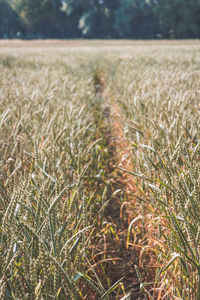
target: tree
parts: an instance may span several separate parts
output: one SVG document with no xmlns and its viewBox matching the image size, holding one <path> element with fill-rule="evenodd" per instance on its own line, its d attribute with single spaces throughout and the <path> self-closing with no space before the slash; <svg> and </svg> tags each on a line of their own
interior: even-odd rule
<svg viewBox="0 0 200 300">
<path fill-rule="evenodd" d="M 11 7 L 9 2 L 5 0 L 0 0 L 0 38 L 11 38 L 16 37 L 17 33 L 22 31 L 22 27 L 23 27 L 20 21 L 20 19 L 18 15 Z"/>
<path fill-rule="evenodd" d="M 18 31 L 26 38 L 81 38 L 157 38 L 159 34 L 163 38 L 200 38 L 200 0 L 0 0 L 0 37 L 16 37 Z"/>
<path fill-rule="evenodd" d="M 88 6 L 90 1 L 86 0 L 75 0 L 77 1 L 69 0 L 63 0 L 62 3 L 62 7 L 61 9 L 65 14 L 64 29 L 65 27 L 65 37 L 70 38 L 74 38 L 81 37 L 82 35 L 82 31 L 80 27 L 79 29 L 79 21 L 84 12 L 87 11 Z"/>
<path fill-rule="evenodd" d="M 159 19 L 161 32 L 164 38 L 191 38 L 200 37 L 200 0 L 159 0 L 155 8 L 155 13 Z"/>
<path fill-rule="evenodd" d="M 115 30 L 119 37 L 134 38 L 151 38 L 155 37 L 156 33 L 157 21 L 154 14 L 153 9 L 154 2 L 146 0 L 120 0 L 119 5 L 115 13 L 115 21 L 113 26 Z"/>
<path fill-rule="evenodd" d="M 14 8 L 26 25 L 28 32 L 32 35 L 38 35 L 42 37 L 53 38 L 57 37 L 58 38 L 62 38 L 62 23 L 64 14 L 61 10 L 62 4 L 62 0 L 13 0 L 12 3 L 13 8 Z"/>
<path fill-rule="evenodd" d="M 89 0 L 91 1 L 87 1 L 87 5 L 85 7 L 82 15 L 79 22 L 79 28 L 81 29 L 83 36 L 91 38 L 110 38 L 114 36 L 115 32 L 113 31 L 114 13 L 115 9 L 117 8 L 118 2 L 117 0 Z"/>
</svg>

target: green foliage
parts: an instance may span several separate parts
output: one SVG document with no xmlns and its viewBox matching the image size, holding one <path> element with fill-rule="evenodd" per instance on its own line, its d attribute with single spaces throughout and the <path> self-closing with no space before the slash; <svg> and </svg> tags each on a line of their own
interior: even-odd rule
<svg viewBox="0 0 200 300">
<path fill-rule="evenodd" d="M 159 0 L 157 5 L 155 7 L 155 12 L 159 20 L 160 24 L 160 29 L 164 37 L 169 38 L 169 37 L 176 38 L 182 38 L 186 37 L 190 38 L 199 37 L 200 35 L 200 1 L 198 0 L 183 1 L 181 0 Z"/>
<path fill-rule="evenodd" d="M 63 38 L 63 30 L 62 26 L 65 26 L 64 20 L 65 14 L 61 10 L 62 2 L 59 0 L 44 0 L 42 1 L 38 0 L 34 1 L 24 0 L 12 0 L 12 6 L 15 10 L 21 17 L 24 22 L 27 29 L 27 33 L 31 35 L 37 35 L 43 37 L 54 37 Z"/>
<path fill-rule="evenodd" d="M 115 13 L 115 19 L 114 28 L 119 37 L 140 38 L 153 38 L 157 36 L 155 36 L 156 30 L 156 20 L 152 10 L 152 3 L 144 0 L 140 1 L 134 0 L 129 0 L 123 1 L 119 1 L 119 6 Z"/>
<path fill-rule="evenodd" d="M 111 38 L 112 31 L 112 27 L 114 15 L 114 11 L 117 6 L 118 1 L 112 2 L 114 1 L 108 1 L 104 0 L 106 1 L 83 1 L 82 9 L 82 14 L 79 20 L 79 27 L 84 37 L 95 38 L 95 37 L 102 38 L 106 38 L 110 36 Z"/>
<path fill-rule="evenodd" d="M 23 31 L 23 27 L 20 21 L 20 19 L 18 15 L 12 8 L 9 4 L 9 2 L 5 0 L 0 0 L 0 38 L 11 38 L 15 37 L 17 33 Z"/>
<path fill-rule="evenodd" d="M 23 38 L 75 38 L 79 37 L 88 38 L 139 38 L 150 39 L 159 37 L 168 38 L 196 38 L 200 37 L 200 0 L 97 0 L 85 0 L 81 1 L 65 0 L 0 0 L 0 7 L 1 16 L 0 21 L 0 37 L 16 37 L 18 31 L 18 36 Z"/>
</svg>

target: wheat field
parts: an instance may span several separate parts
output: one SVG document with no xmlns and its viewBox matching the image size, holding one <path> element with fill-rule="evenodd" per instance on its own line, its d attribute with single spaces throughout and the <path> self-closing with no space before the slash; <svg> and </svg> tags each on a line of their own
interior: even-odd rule
<svg viewBox="0 0 200 300">
<path fill-rule="evenodd" d="M 0 236 L 0 299 L 26 300 L 73 299 L 178 299 L 198 300 L 200 296 L 200 136 L 200 42 L 196 40 L 186 41 L 100 41 L 1 41 L 0 45 Z"/>
</svg>

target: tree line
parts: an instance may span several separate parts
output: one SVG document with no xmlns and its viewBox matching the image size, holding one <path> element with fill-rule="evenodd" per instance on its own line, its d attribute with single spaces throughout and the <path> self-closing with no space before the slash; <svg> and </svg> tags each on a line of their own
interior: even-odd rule
<svg viewBox="0 0 200 300">
<path fill-rule="evenodd" d="M 23 38 L 27 39 L 38 38 L 59 38 L 63 39 L 78 38 L 120 38 L 141 39 L 170 38 L 200 38 L 200 0 L 0 0 L 0 38 Z"/>
</svg>

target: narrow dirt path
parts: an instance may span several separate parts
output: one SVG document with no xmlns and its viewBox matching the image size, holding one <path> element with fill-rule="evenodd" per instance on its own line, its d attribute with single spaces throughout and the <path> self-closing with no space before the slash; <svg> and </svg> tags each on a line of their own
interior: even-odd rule
<svg viewBox="0 0 200 300">
<path fill-rule="evenodd" d="M 120 112 L 118 107 L 111 103 L 109 95 L 102 74 L 97 72 L 94 76 L 94 85 L 97 101 L 101 101 L 101 107 L 103 116 L 102 121 L 102 125 L 104 128 L 103 135 L 107 142 L 108 158 L 106 169 L 106 176 L 109 183 L 106 197 L 108 204 L 104 212 L 104 220 L 107 224 L 108 231 L 104 236 L 104 252 L 113 253 L 116 259 L 114 263 L 107 263 L 105 266 L 105 271 L 111 281 L 111 286 L 121 278 L 123 278 L 121 282 L 121 288 L 119 293 L 113 292 L 109 295 L 109 299 L 122 299 L 125 295 L 129 295 L 126 299 L 134 300 L 145 299 L 144 295 L 140 291 L 140 280 L 139 282 L 137 271 L 139 263 L 139 250 L 136 250 L 135 247 L 127 247 L 127 237 L 128 227 L 130 223 L 130 219 L 131 213 L 128 212 L 129 207 L 128 203 L 129 201 L 130 193 L 134 193 L 135 187 L 133 176 L 123 172 L 116 167 L 121 167 L 131 171 L 132 167 L 130 159 L 131 153 L 130 145 L 125 137 Z M 108 235 L 109 229 L 114 232 Z"/>
</svg>

